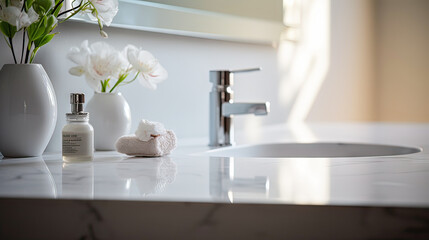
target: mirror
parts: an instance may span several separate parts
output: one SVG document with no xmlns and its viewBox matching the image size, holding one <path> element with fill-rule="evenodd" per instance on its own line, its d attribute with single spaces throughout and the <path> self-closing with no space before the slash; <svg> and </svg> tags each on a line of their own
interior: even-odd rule
<svg viewBox="0 0 429 240">
<path fill-rule="evenodd" d="M 283 0 L 183 0 L 179 1 L 171 0 L 150 0 L 146 1 L 138 0 L 119 0 L 119 11 L 113 21 L 111 26 L 148 31 L 204 38 L 266 44 L 276 44 L 279 40 L 282 33 L 287 29 L 283 22 Z M 74 17 L 76 21 L 91 22 L 83 16 Z"/>
</svg>

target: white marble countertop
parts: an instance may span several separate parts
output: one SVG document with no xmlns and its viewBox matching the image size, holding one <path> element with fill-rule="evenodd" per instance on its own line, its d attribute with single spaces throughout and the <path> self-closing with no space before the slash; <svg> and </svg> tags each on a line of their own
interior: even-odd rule
<svg viewBox="0 0 429 240">
<path fill-rule="evenodd" d="M 238 144 L 289 142 L 349 142 L 389 144 L 422 148 L 422 152 L 406 155 L 383 157 L 339 158 L 227 158 L 202 156 L 195 153 L 208 150 L 206 139 L 179 139 L 179 147 L 169 156 L 158 158 L 140 158 L 130 157 L 114 152 L 96 152 L 94 162 L 62 163 L 61 153 L 46 153 L 41 157 L 4 159 L 0 160 L 0 198 L 37 199 L 131 200 L 157 202 L 243 203 L 303 205 L 370 206 L 387 206 L 428 208 L 429 204 L 429 124 L 389 124 L 385 123 L 373 124 L 334 123 L 287 126 L 274 126 L 261 128 L 253 127 L 251 131 L 238 132 L 236 138 Z"/>
</svg>

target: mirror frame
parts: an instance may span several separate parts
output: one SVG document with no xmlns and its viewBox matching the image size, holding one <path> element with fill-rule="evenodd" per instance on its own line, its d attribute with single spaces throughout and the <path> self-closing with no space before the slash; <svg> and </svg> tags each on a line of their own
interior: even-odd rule
<svg viewBox="0 0 429 240">
<path fill-rule="evenodd" d="M 119 0 L 119 10 L 112 23 L 111 26 L 115 27 L 161 33 L 202 38 L 232 41 L 251 43 L 275 45 L 280 41 L 281 34 L 286 30 L 286 26 L 280 22 L 249 18 L 211 12 L 150 2 L 131 0 Z M 73 16 L 74 21 L 95 23 L 85 16 Z"/>
</svg>

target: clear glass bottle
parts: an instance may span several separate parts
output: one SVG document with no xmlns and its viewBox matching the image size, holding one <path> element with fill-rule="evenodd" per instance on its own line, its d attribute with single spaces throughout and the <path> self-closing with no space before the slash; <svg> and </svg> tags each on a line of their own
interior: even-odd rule
<svg viewBox="0 0 429 240">
<path fill-rule="evenodd" d="M 83 111 L 83 103 L 85 102 L 85 98 L 83 93 L 71 93 L 70 95 L 71 113 L 66 113 L 67 123 L 62 130 L 62 151 L 63 161 L 67 162 L 86 161 L 90 161 L 93 159 L 94 149 L 94 131 L 92 126 L 88 123 L 89 119 L 89 113 Z"/>
</svg>

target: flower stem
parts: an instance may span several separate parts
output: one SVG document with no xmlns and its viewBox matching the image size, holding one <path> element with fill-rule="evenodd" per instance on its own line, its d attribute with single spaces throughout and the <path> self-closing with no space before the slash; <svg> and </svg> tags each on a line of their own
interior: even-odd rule
<svg viewBox="0 0 429 240">
<path fill-rule="evenodd" d="M 126 74 L 124 74 L 120 75 L 117 81 L 111 89 L 110 92 L 111 94 L 115 88 L 127 78 L 128 74 L 127 72 Z"/>
<path fill-rule="evenodd" d="M 27 46 L 26 54 L 25 61 L 24 63 L 28 63 L 28 60 L 30 52 L 32 45 L 33 42 L 29 42 Z"/>
<path fill-rule="evenodd" d="M 137 78 L 140 73 L 140 71 L 138 71 L 132 80 L 128 81 L 124 81 L 123 84 L 124 85 L 129 84 L 136 80 Z"/>
<path fill-rule="evenodd" d="M 9 42 L 12 53 L 14 60 L 15 64 L 17 64 L 17 62 L 14 50 L 12 38 L 10 36 L 9 38 Z"/>
<path fill-rule="evenodd" d="M 24 28 L 23 33 L 22 46 L 21 53 L 21 57 L 20 62 L 22 65 L 23 58 L 24 56 L 25 42 L 26 28 Z"/>
<path fill-rule="evenodd" d="M 54 14 L 55 12 L 58 8 L 64 1 L 65 0 L 62 0 L 58 2 L 51 12 L 51 14 Z"/>
<path fill-rule="evenodd" d="M 101 84 L 101 92 L 106 92 L 107 88 L 109 84 L 108 84 L 110 80 L 110 77 L 109 79 L 102 81 L 104 80 L 100 80 Z"/>
<path fill-rule="evenodd" d="M 99 14 L 97 9 L 91 1 L 88 1 L 89 6 L 90 5 L 92 5 L 93 9 L 92 10 L 92 14 L 97 18 L 100 31 L 100 33 L 103 37 L 107 37 L 108 36 L 103 36 L 103 32 L 102 34 L 103 28 L 103 22 L 102 24 L 100 17 L 99 19 Z M 105 31 L 104 34 L 106 34 Z"/>
<path fill-rule="evenodd" d="M 37 46 L 36 48 L 34 48 L 31 54 L 30 58 L 30 62 L 28 63 L 32 63 L 36 54 L 39 49 Z"/>
<path fill-rule="evenodd" d="M 59 13 L 58 17 L 62 15 L 66 14 L 72 11 L 76 10 L 80 8 L 82 4 L 82 0 L 77 6 L 73 8 L 60 13 Z"/>
<path fill-rule="evenodd" d="M 60 23 L 64 22 L 78 13 L 82 11 L 81 10 L 88 6 L 89 4 L 89 2 L 86 2 L 85 4 L 81 6 L 81 4 L 80 4 L 76 7 L 80 7 L 70 15 L 64 19 L 60 21 Z M 59 16 L 63 14 L 64 13 L 66 13 L 64 12 L 62 13 L 60 13 Z M 67 12 L 67 11 L 69 12 L 70 10 L 65 11 Z"/>
<path fill-rule="evenodd" d="M 21 12 L 25 9 L 26 5 L 26 0 L 23 1 L 23 5 L 21 11 Z"/>
</svg>

